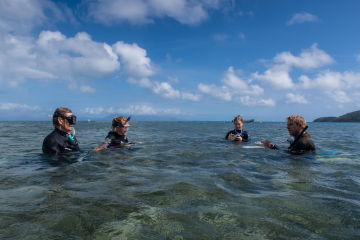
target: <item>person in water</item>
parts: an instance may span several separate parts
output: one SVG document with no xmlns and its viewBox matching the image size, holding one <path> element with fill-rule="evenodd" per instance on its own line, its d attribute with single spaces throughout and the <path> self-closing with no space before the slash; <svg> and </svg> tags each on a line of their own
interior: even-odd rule
<svg viewBox="0 0 360 240">
<path fill-rule="evenodd" d="M 233 119 L 234 129 L 229 131 L 224 138 L 231 141 L 247 141 L 249 140 L 249 136 L 247 132 L 242 130 L 243 124 L 243 119 L 241 115 L 238 115 Z"/>
<path fill-rule="evenodd" d="M 296 154 L 300 154 L 308 152 L 315 151 L 315 146 L 311 138 L 310 134 L 306 132 L 308 126 L 306 125 L 306 121 L 302 116 L 298 115 L 292 115 L 287 117 L 287 128 L 290 135 L 290 136 L 294 137 L 294 141 L 291 141 L 289 146 L 287 150 L 289 153 Z M 277 145 L 272 142 L 268 140 L 263 140 L 262 143 L 264 146 L 273 149 L 279 149 Z"/>
<path fill-rule="evenodd" d="M 42 149 L 45 154 L 52 155 L 57 155 L 76 151 L 80 151 L 79 144 L 75 136 L 73 127 L 76 123 L 76 117 L 69 108 L 60 107 L 55 110 L 53 117 L 53 124 L 55 128 L 43 141 Z"/>
<path fill-rule="evenodd" d="M 130 119 L 123 116 L 118 116 L 120 117 L 114 117 L 112 121 L 112 129 L 108 134 L 103 142 L 99 144 L 100 145 L 93 150 L 95 151 L 99 151 L 103 149 L 109 149 L 120 148 L 131 144 L 126 136 L 129 127 Z"/>
</svg>

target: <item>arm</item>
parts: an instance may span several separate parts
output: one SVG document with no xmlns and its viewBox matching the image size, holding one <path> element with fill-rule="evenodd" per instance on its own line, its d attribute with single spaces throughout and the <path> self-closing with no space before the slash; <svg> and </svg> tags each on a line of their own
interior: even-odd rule
<svg viewBox="0 0 360 240">
<path fill-rule="evenodd" d="M 275 149 L 278 150 L 279 148 L 272 142 L 268 140 L 263 140 L 260 142 L 264 145 L 263 146 L 271 149 Z"/>
<path fill-rule="evenodd" d="M 111 139 L 107 138 L 95 148 L 92 150 L 97 151 L 99 151 L 105 149 L 107 149 L 109 145 L 109 144 L 111 141 Z"/>
</svg>

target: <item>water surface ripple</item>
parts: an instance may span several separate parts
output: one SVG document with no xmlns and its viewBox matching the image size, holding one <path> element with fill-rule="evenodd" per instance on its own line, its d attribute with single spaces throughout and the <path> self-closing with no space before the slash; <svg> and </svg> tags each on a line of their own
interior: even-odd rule
<svg viewBox="0 0 360 240">
<path fill-rule="evenodd" d="M 128 135 L 130 140 L 144 142 L 130 149 L 98 152 L 90 151 L 106 136 L 110 122 L 81 122 L 75 127 L 83 152 L 71 157 L 72 164 L 50 165 L 50 159 L 41 153 L 42 140 L 52 129 L 51 122 L 0 122 L 0 223 L 0 239 L 7 239 L 210 239 L 360 239 L 360 124 L 310 123 L 309 130 L 317 147 L 317 153 L 300 156 L 292 156 L 280 151 L 242 147 L 253 146 L 254 142 L 265 138 L 273 140 L 281 146 L 286 147 L 288 135 L 285 123 L 253 123 L 244 125 L 251 135 L 251 143 L 235 144 L 223 140 L 225 133 L 232 128 L 232 123 L 216 122 L 133 122 Z"/>
</svg>

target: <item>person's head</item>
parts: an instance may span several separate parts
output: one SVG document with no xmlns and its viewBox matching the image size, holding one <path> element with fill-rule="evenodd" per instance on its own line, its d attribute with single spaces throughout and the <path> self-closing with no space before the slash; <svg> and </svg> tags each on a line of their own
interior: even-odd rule
<svg viewBox="0 0 360 240">
<path fill-rule="evenodd" d="M 120 117 L 114 117 L 112 121 L 112 130 L 118 134 L 121 135 L 126 135 L 127 129 L 128 131 L 129 123 L 129 119 L 123 116 L 118 116 Z"/>
<path fill-rule="evenodd" d="M 69 132 L 72 131 L 72 126 L 76 124 L 76 117 L 69 108 L 60 107 L 56 109 L 53 115 L 53 125 L 58 129 L 65 132 Z"/>
<path fill-rule="evenodd" d="M 241 115 L 236 116 L 233 120 L 233 123 L 236 130 L 241 130 L 243 125 L 243 119 Z"/>
<path fill-rule="evenodd" d="M 292 115 L 287 117 L 287 127 L 288 131 L 291 136 L 296 136 L 300 134 L 306 126 L 306 121 L 302 116 L 298 115 Z"/>
</svg>

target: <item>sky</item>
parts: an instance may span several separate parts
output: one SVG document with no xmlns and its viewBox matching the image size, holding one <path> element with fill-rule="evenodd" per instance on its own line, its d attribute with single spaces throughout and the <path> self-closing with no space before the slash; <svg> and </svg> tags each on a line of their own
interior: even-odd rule
<svg viewBox="0 0 360 240">
<path fill-rule="evenodd" d="M 70 0 L 66 1 L 34 0 L 0 0 L 0 120 L 48 120 L 56 108 L 61 106 L 71 108 L 79 120 L 108 119 L 119 114 L 167 119 L 188 120 L 230 121 L 239 113 L 245 118 L 266 121 L 284 121 L 287 115 L 299 114 L 309 121 L 326 116 L 337 116 L 360 109 L 360 1 L 356 0 L 297 0 L 131 0 Z"/>
</svg>

